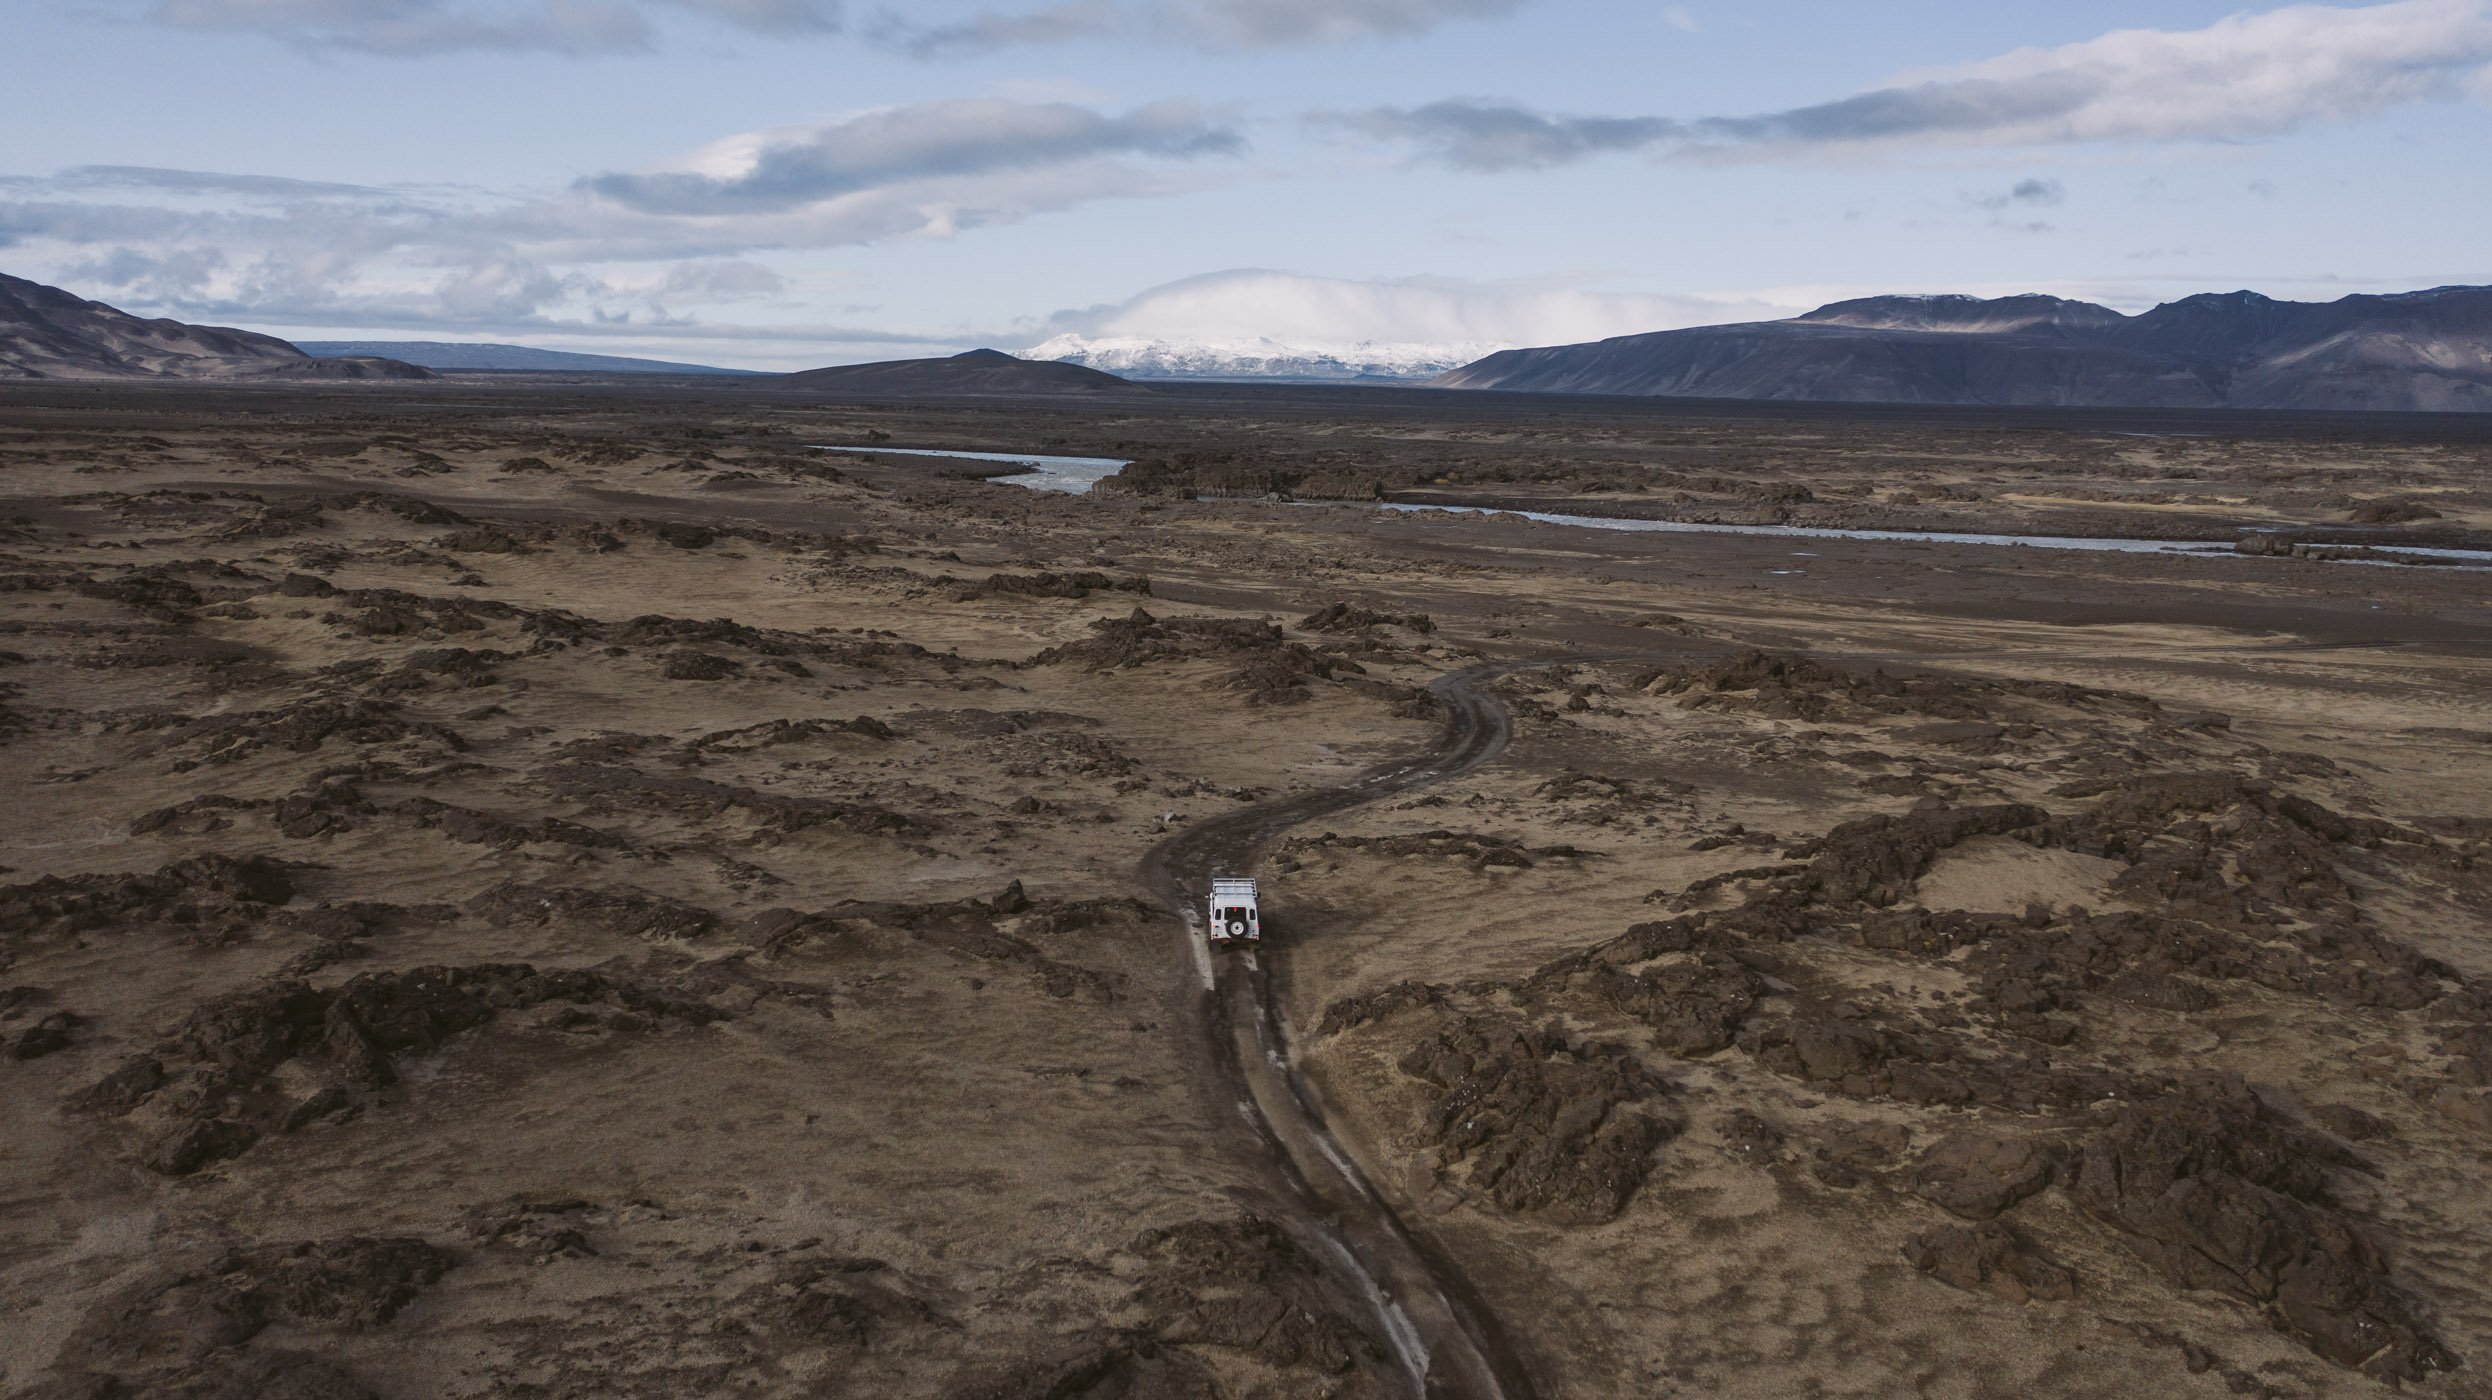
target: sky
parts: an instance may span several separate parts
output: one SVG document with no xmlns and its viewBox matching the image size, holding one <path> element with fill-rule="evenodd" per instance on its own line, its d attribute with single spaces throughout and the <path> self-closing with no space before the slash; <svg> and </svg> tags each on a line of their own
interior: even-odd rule
<svg viewBox="0 0 2492 1400">
<path fill-rule="evenodd" d="M 2190 293 L 2244 288 L 2301 300 L 2492 279 L 2492 0 L 2241 8 L 2183 0 L 2032 4 L 2009 0 L 1690 0 L 92 0 L 12 0 L 0 84 L 0 269 L 136 311 L 315 339 L 483 340 L 781 370 L 1058 338 L 1497 348 L 1793 314 L 1849 295 L 2056 292 L 2135 311 Z"/>
</svg>

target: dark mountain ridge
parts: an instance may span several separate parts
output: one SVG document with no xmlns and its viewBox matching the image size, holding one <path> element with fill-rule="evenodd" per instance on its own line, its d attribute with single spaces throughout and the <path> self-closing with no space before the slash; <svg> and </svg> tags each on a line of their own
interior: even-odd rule
<svg viewBox="0 0 2492 1400">
<path fill-rule="evenodd" d="M 841 393 L 992 396 L 1149 394 L 1150 390 L 1114 375 L 1067 362 L 1026 360 L 992 349 L 977 349 L 956 356 L 831 367 L 782 375 L 772 382 L 774 387 Z"/>
<path fill-rule="evenodd" d="M 1790 320 L 1658 332 L 1582 344 L 1500 352 L 1430 381 L 1435 387 L 1625 395 L 2008 406 L 2228 408 L 2492 412 L 2492 287 L 2460 286 L 2391 295 L 2357 295 L 2322 304 L 2281 301 L 2248 291 L 2191 296 L 2134 316 L 2091 303 L 2037 295 L 2001 298 L 1889 296 L 1834 303 Z"/>
<path fill-rule="evenodd" d="M 48 285 L 0 274 L 0 379 L 428 379 L 430 371 L 383 357 L 317 359 L 282 339 L 254 332 L 136 316 Z"/>
<path fill-rule="evenodd" d="M 456 371 L 611 374 L 690 374 L 720 376 L 760 376 L 767 372 L 621 356 L 551 350 L 503 343 L 414 341 L 303 341 L 296 344 L 307 353 L 318 358 L 383 357 L 440 371 Z"/>
</svg>

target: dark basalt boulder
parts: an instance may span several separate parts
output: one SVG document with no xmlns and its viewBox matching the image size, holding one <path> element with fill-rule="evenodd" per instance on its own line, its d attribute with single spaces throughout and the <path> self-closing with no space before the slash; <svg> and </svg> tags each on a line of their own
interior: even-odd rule
<svg viewBox="0 0 2492 1400">
<path fill-rule="evenodd" d="M 1468 1180 L 1508 1212 L 1544 1214 L 1564 1223 L 1595 1223 L 1617 1216 L 1651 1172 L 1653 1151 L 1683 1125 L 1661 1102 L 1668 1089 L 1623 1047 L 1597 1042 L 1574 1042 L 1553 1029 L 1529 1030 L 1483 1017 L 1464 1017 L 1402 1056 L 1401 1070 L 1441 1090 L 1428 1130 L 1449 1162 L 1468 1162 Z"/>
<path fill-rule="evenodd" d="M 2416 1380 L 2457 1365 L 2457 1358 L 2426 1330 L 2388 1276 L 2388 1263 L 2376 1245 L 2329 1198 L 2327 1167 L 2350 1160 L 2343 1149 L 2282 1119 L 2244 1089 L 2216 1083 L 2191 1092 L 2119 1108 L 2077 1155 L 2069 1192 L 2080 1208 L 2122 1232 L 2132 1248 L 2178 1286 L 2223 1292 L 2264 1307 L 2276 1325 L 2331 1361 L 2394 1379 Z"/>
<path fill-rule="evenodd" d="M 1967 1130 L 1943 1138 L 1922 1155 L 1911 1174 L 1912 1192 L 1960 1217 L 1977 1221 L 1988 1220 L 2050 1185 L 2057 1169 L 2057 1155 L 2048 1145 L 2029 1139 Z"/>
<path fill-rule="evenodd" d="M 2075 1295 L 2076 1278 L 2072 1271 L 2050 1259 L 2013 1227 L 1995 1220 L 1973 1225 L 1941 1225 L 1908 1239 L 1903 1252 L 1913 1267 L 1945 1284 L 1968 1291 L 1988 1293 L 2013 1303 L 2067 1300 Z"/>
</svg>

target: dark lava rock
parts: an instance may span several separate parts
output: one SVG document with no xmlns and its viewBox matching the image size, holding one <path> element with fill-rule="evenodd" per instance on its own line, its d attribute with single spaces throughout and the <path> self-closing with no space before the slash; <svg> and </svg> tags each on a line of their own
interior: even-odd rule
<svg viewBox="0 0 2492 1400">
<path fill-rule="evenodd" d="M 272 747 L 298 752 L 316 751 L 331 739 L 368 746 L 414 739 L 430 740 L 454 751 L 465 751 L 465 742 L 456 732 L 438 724 L 408 719 L 396 702 L 318 696 L 288 703 L 271 710 L 203 717 L 179 728 L 174 742 L 198 746 L 208 763 L 229 763 Z"/>
<path fill-rule="evenodd" d="M 296 839 L 306 839 L 352 829 L 358 817 L 368 815 L 374 810 L 359 790 L 346 781 L 330 781 L 280 799 L 270 811 L 270 821 L 281 834 Z"/>
<path fill-rule="evenodd" d="M 1124 618 L 1102 619 L 1091 624 L 1092 638 L 1048 649 L 1026 663 L 1035 666 L 1075 664 L 1091 671 L 1116 670 L 1202 657 L 1232 660 L 1238 667 L 1222 680 L 1223 687 L 1245 691 L 1250 704 L 1293 704 L 1311 697 L 1309 680 L 1363 674 L 1363 668 L 1345 658 L 1285 640 L 1278 623 L 1202 617 L 1159 618 L 1138 607 Z"/>
<path fill-rule="evenodd" d="M 30 883 L 0 888 L 0 935 L 63 935 L 107 927 L 155 923 L 197 925 L 256 918 L 294 898 L 293 878 L 285 864 L 260 856 L 203 855 L 173 862 L 150 874 L 49 877 Z"/>
<path fill-rule="evenodd" d="M 529 544 L 507 529 L 489 525 L 478 525 L 437 536 L 433 542 L 438 548 L 454 553 L 518 554 L 532 552 Z"/>
<path fill-rule="evenodd" d="M 541 1198 L 514 1196 L 501 1203 L 468 1211 L 464 1222 L 469 1235 L 480 1242 L 517 1250 L 537 1262 L 566 1257 L 593 1257 L 598 1253 L 578 1222 L 597 1208 L 589 1201 L 567 1197 Z"/>
<path fill-rule="evenodd" d="M 1923 1154 L 1911 1174 L 1912 1192 L 1962 1218 L 1986 1221 L 2050 1185 L 2056 1170 L 2056 1155 L 2045 1145 L 2034 1140 L 1967 1130 L 1948 1135 Z"/>
<path fill-rule="evenodd" d="M 2218 1000 L 2214 992 L 2201 983 L 2167 972 L 2145 969 L 2133 969 L 2108 982 L 2105 989 L 2113 997 L 2136 1006 L 2163 1011 L 2194 1013 L 2214 1008 Z"/>
<path fill-rule="evenodd" d="M 1403 1010 L 1428 1008 L 1448 1009 L 1447 987 L 1405 980 L 1372 992 L 1339 999 L 1328 1007 L 1318 1027 L 1318 1034 L 1329 1036 L 1380 1020 Z"/>
<path fill-rule="evenodd" d="M 1765 988 L 1757 974 L 1725 953 L 1705 952 L 1692 961 L 1663 964 L 1630 975 L 1613 966 L 1597 964 L 1575 973 L 1569 987 L 1625 1012 L 1652 1029 L 1656 1042 L 1680 1056 L 1701 1056 L 1727 1048 Z"/>
<path fill-rule="evenodd" d="M 459 647 L 425 648 L 409 654 L 395 670 L 377 680 L 372 687 L 376 693 L 388 694 L 429 689 L 438 686 L 472 689 L 494 684 L 501 680 L 496 667 L 515 659 L 514 654 L 497 650 Z"/>
<path fill-rule="evenodd" d="M 67 1372 L 32 1390 L 20 1392 L 12 1400 L 378 1400 L 377 1395 L 349 1370 L 307 1353 L 277 1350 L 213 1353 L 194 1364 L 161 1369 L 133 1376 L 90 1371 Z"/>
<path fill-rule="evenodd" d="M 1094 571 L 1057 572 L 1049 571 L 1028 575 L 998 573 L 974 584 L 962 586 L 953 595 L 962 602 L 998 596 L 1009 596 L 1080 599 L 1097 592 L 1120 591 L 1149 597 L 1152 590 L 1149 579 L 1144 577 L 1117 577 Z"/>
<path fill-rule="evenodd" d="M 1734 1157 L 1762 1165 L 1774 1161 L 1779 1157 L 1785 1138 L 1782 1132 L 1749 1110 L 1735 1108 L 1723 1120 L 1721 1132 L 1727 1146 Z"/>
<path fill-rule="evenodd" d="M 1243 1351 L 1277 1370 L 1309 1372 L 1328 1377 L 1346 1376 L 1362 1362 L 1378 1359 L 1378 1350 L 1358 1326 L 1334 1310 L 1322 1283 L 1326 1274 L 1277 1223 L 1258 1215 L 1195 1221 L 1144 1233 L 1125 1248 L 1140 1259 L 1147 1285 L 1140 1299 L 1151 1309 L 1150 1334 L 1162 1343 L 1206 1345 Z"/>
<path fill-rule="evenodd" d="M 66 1048 L 71 1044 L 74 1032 L 85 1023 L 86 1018 L 64 1010 L 48 1014 L 10 1041 L 7 1047 L 8 1058 L 21 1061 L 33 1060 Z"/>
<path fill-rule="evenodd" d="M 1485 833 L 1459 832 L 1440 828 L 1421 833 L 1375 837 L 1342 836 L 1328 831 L 1319 837 L 1291 839 L 1281 849 L 1295 854 L 1315 850 L 1355 850 L 1395 859 L 1436 858 L 1458 860 L 1477 872 L 1496 868 L 1529 869 L 1535 865 L 1535 855 L 1573 855 L 1566 847 L 1535 853 L 1512 839 Z"/>
<path fill-rule="evenodd" d="M 450 1254 L 422 1240 L 409 1237 L 355 1237 L 236 1254 L 224 1262 L 238 1265 L 274 1312 L 303 1321 L 355 1332 L 385 1324 L 455 1264 Z"/>
<path fill-rule="evenodd" d="M 1999 746 L 1998 741 L 2007 736 L 2008 730 L 1999 724 L 1976 720 L 1939 721 L 1899 731 L 1895 737 L 1903 742 L 1956 748 L 1979 754 L 1993 753 Z"/>
<path fill-rule="evenodd" d="M 832 911 L 841 927 L 870 926 L 897 931 L 918 942 L 965 957 L 1015 966 L 1032 974 L 1045 995 L 1066 999 L 1079 997 L 1102 1005 L 1117 1001 L 1119 976 L 1057 960 L 1029 938 L 997 927 L 1000 918 L 1015 918 L 1019 929 L 1030 934 L 1068 933 L 1107 924 L 1135 922 L 1152 917 L 1155 911 L 1130 900 L 1028 901 L 1013 885 L 992 899 L 969 898 L 945 903 L 843 902 Z"/>
<path fill-rule="evenodd" d="M 323 497 L 323 504 L 337 510 L 365 510 L 389 514 L 414 524 L 429 526 L 460 526 L 470 523 L 467 518 L 421 497 L 389 492 L 359 491 Z"/>
<path fill-rule="evenodd" d="M 691 550 L 704 549 L 716 541 L 718 535 L 716 531 L 707 527 L 683 522 L 655 521 L 648 524 L 649 532 L 659 540 L 680 549 Z"/>
<path fill-rule="evenodd" d="M 361 974 L 329 992 L 286 978 L 214 999 L 192 1012 L 158 1052 L 188 1065 L 160 1091 L 170 1105 L 169 1124 L 141 1160 L 150 1170 L 177 1177 L 240 1154 L 269 1132 L 292 1132 L 316 1120 L 358 1110 L 377 1091 L 396 1082 L 395 1060 L 431 1050 L 510 1011 L 551 1003 L 614 1008 L 644 1025 L 651 1019 L 703 1025 L 725 1014 L 695 998 L 638 979 L 588 970 L 541 971 L 524 964 L 480 964 Z M 162 1061 L 127 1064 L 82 1097 L 104 1112 L 145 1095 Z M 279 1067 L 316 1085 L 308 1096 L 280 1087 Z"/>
<path fill-rule="evenodd" d="M 2375 1244 L 2328 1199 L 2327 1165 L 2345 1160 L 2341 1150 L 2281 1119 L 2245 1090 L 2218 1081 L 2193 1092 L 2121 1107 L 2086 1144 L 2074 1165 L 2069 1193 L 2081 1208 L 2122 1232 L 2134 1249 L 2180 1287 L 2215 1290 L 2264 1306 L 2274 1323 L 2330 1361 L 2386 1377 L 2413 1380 L 2456 1365 L 2458 1359 L 2427 1332 L 2387 1277 L 2387 1263 Z"/>
<path fill-rule="evenodd" d="M 695 750 L 740 753 L 834 736 L 852 736 L 885 742 L 899 737 L 899 732 L 873 716 L 860 716 L 844 721 L 815 718 L 801 720 L 775 719 L 759 724 L 709 733 L 688 742 L 687 747 Z"/>
<path fill-rule="evenodd" d="M 232 1120 L 208 1118 L 180 1123 L 158 1140 L 142 1156 L 141 1165 L 163 1176 L 190 1176 L 212 1163 L 241 1155 L 258 1140 L 259 1133 L 248 1124 Z"/>
<path fill-rule="evenodd" d="M 738 1313 L 762 1332 L 810 1346 L 825 1346 L 848 1350 L 866 1350 L 896 1332 L 916 1326 L 956 1329 L 958 1325 L 895 1284 L 884 1261 L 867 1258 L 806 1258 L 780 1265 L 770 1280 L 745 1291 L 738 1300 Z"/>
<path fill-rule="evenodd" d="M 684 775 L 655 775 L 617 766 L 579 764 L 554 767 L 542 775 L 547 785 L 563 795 L 625 808 L 654 808 L 697 819 L 715 819 L 735 812 L 753 820 L 767 832 L 784 834 L 824 827 L 856 833 L 893 836 L 922 834 L 929 828 L 920 820 L 875 804 L 770 791 Z"/>
<path fill-rule="evenodd" d="M 533 843 L 554 843 L 586 849 L 621 850 L 630 844 L 620 836 L 552 817 L 523 822 L 418 796 L 401 800 L 390 809 L 394 814 L 412 819 L 417 825 L 442 832 L 452 840 L 506 850 Z"/>
<path fill-rule="evenodd" d="M 112 580 L 79 582 L 74 589 L 81 596 L 120 603 L 143 612 L 158 614 L 179 614 L 202 605 L 203 597 L 193 586 L 162 571 L 149 569 L 137 571 Z"/>
<path fill-rule="evenodd" d="M 2354 851 L 2373 851 L 2393 843 L 2428 848 L 2429 836 L 2372 818 L 2352 816 L 2229 771 L 2148 774 L 2124 780 L 2087 811 L 2053 820 L 2030 840 L 2122 861 L 2131 867 L 2114 881 L 2115 891 L 2156 907 L 2164 917 L 2190 918 L 2219 928 L 2261 932 L 2281 924 L 2311 921 L 2325 926 L 2308 941 L 2332 944 L 2369 942 L 2375 947 L 2328 952 L 2331 959 L 2374 965 L 2343 970 L 2333 981 L 2368 1004 L 2419 1007 L 2440 993 L 2432 981 L 2450 975 L 2447 968 L 2352 926 L 2353 896 L 2339 869 Z"/>
<path fill-rule="evenodd" d="M 498 921 L 541 925 L 557 919 L 592 925 L 609 931 L 650 940 L 692 940 L 708 936 L 720 927 L 719 916 L 705 909 L 618 883 L 591 888 L 503 881 L 470 901 L 470 907 Z"/>
<path fill-rule="evenodd" d="M 150 1055 L 138 1055 L 130 1058 L 87 1089 L 71 1097 L 66 1106 L 73 1112 L 88 1112 L 115 1115 L 125 1114 L 145 1100 L 166 1082 L 166 1073 L 160 1061 Z"/>
<path fill-rule="evenodd" d="M 1816 722 L 1880 714 L 1924 716 L 1935 719 L 1996 722 L 2006 704 L 2023 701 L 2087 711 L 2114 709 L 2145 716 L 2160 712 L 2154 702 L 2142 696 L 2056 683 L 1933 675 L 1898 677 L 1879 671 L 1865 676 L 1831 667 L 1804 657 L 1751 652 L 1700 667 L 1650 672 L 1635 683 L 1649 693 L 1674 695 L 1685 708 L 1738 711 Z"/>
<path fill-rule="evenodd" d="M 1653 1150 L 1680 1130 L 1681 1123 L 1659 1106 L 1667 1087 L 1622 1047 L 1596 1042 L 1571 1042 L 1556 1030 L 1529 1030 L 1487 1018 L 1464 1017 L 1402 1056 L 1400 1068 L 1442 1091 L 1428 1130 L 1449 1161 L 1469 1161 L 1469 1181 L 1508 1211 L 1541 1213 L 1568 1223 L 1595 1223 L 1615 1217 L 1650 1173 Z"/>
<path fill-rule="evenodd" d="M 2038 826 L 2050 818 L 2045 811 L 2022 803 L 1917 811 L 1898 817 L 1878 815 L 1842 824 L 1801 853 L 1812 860 L 1805 874 L 1794 883 L 1797 891 L 1829 904 L 1863 903 L 1882 908 L 1902 899 L 1939 853 L 1976 836 L 1995 835 Z"/>
<path fill-rule="evenodd" d="M 2043 1053 L 2000 1054 L 1966 1035 L 1926 1028 L 1884 1025 L 1809 1009 L 1790 1017 L 1743 1028 L 1739 1044 L 1765 1067 L 1851 1097 L 1882 1098 L 1930 1106 L 1985 1106 L 2023 1113 L 2077 1109 L 2107 1097 L 2131 1098 L 2159 1091 L 2165 1082 L 2097 1066 L 2057 1063 Z"/>
<path fill-rule="evenodd" d="M 1423 613 L 1396 615 L 1378 613 L 1337 601 L 1302 618 L 1297 625 L 1303 630 L 1322 632 L 1355 632 L 1378 626 L 1400 626 L 1422 634 L 1430 634 L 1436 629 L 1432 617 Z"/>
<path fill-rule="evenodd" d="M 661 674 L 668 680 L 711 681 L 729 678 L 744 669 L 741 663 L 712 654 L 690 651 L 676 651 L 668 654 L 663 660 Z"/>
<path fill-rule="evenodd" d="M 1914 1236 L 1904 1247 L 1905 1256 L 1915 1268 L 1955 1288 L 1992 1294 L 2013 1303 L 2066 1300 L 2075 1296 L 2074 1273 L 2044 1255 L 2013 1227 L 1997 1220 L 1970 1226 L 1942 1225 Z"/>
<path fill-rule="evenodd" d="M 120 1289 L 88 1311 L 61 1347 L 56 1394 L 106 1396 L 340 1399 L 370 1395 L 346 1373 L 289 1352 L 242 1351 L 253 1338 L 277 1321 L 336 1331 L 360 1331 L 385 1324 L 455 1264 L 452 1256 L 419 1238 L 350 1236 L 341 1239 L 225 1250 L 200 1264 L 165 1268 Z"/>
<path fill-rule="evenodd" d="M 1132 1281 L 1131 1299 L 1118 1313 L 1140 1320 L 1028 1346 L 1029 1357 L 995 1374 L 970 1377 L 944 1393 L 949 1400 L 1207 1400 L 1239 1394 L 1354 1397 L 1378 1393 L 1362 1379 L 1380 1377 L 1388 1363 L 1386 1350 L 1334 1298 L 1325 1268 L 1309 1257 L 1282 1227 L 1258 1214 L 1227 1219 L 1191 1221 L 1142 1234 L 1119 1252 L 1114 1274 Z M 1190 1350 L 1201 1347 L 1222 1358 L 1217 1373 Z"/>
</svg>

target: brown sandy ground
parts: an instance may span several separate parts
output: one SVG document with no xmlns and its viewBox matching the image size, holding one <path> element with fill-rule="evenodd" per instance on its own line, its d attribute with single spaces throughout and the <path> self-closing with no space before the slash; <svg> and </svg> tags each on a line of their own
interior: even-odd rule
<svg viewBox="0 0 2492 1400">
<path fill-rule="evenodd" d="M 1269 855 L 1277 967 L 1302 1047 L 1344 1138 L 1397 1208 L 1459 1261 L 1551 1395 L 2477 1394 L 2492 1362 L 2492 982 L 2486 575 L 2272 559 L 2161 559 L 1589 532 L 1279 504 L 1042 496 L 898 458 L 826 459 L 803 444 L 858 439 L 1128 453 L 1228 450 L 1414 474 L 1447 442 L 1498 493 L 1598 485 L 1494 466 L 1536 441 L 1646 453 L 1664 428 L 1585 416 L 1544 426 L 1200 407 L 1097 420 L 1041 406 L 919 407 L 460 388 L 421 394 L 28 393 L 0 403 L 8 807 L 0 817 L 0 1392 L 34 1395 L 1362 1395 L 1395 1389 L 1364 1307 L 1296 1242 L 1269 1170 L 1186 1036 L 1191 962 L 1132 874 L 1168 830 L 1410 750 L 1439 722 L 1419 684 L 1482 658 L 1533 662 L 1500 682 L 1518 737 L 1501 761 L 1459 782 L 1304 830 Z M 2127 494 L 2136 452 L 2317 521 L 2351 497 L 2428 488 L 2470 529 L 2487 498 L 2479 446 L 2254 439 L 2110 444 L 2018 433 L 2053 474 Z M 1704 426 L 1726 478 L 1790 477 L 1820 497 L 1998 452 L 1981 429 Z M 1994 491 L 1941 521 L 2019 527 L 2041 519 Z"/>
</svg>

